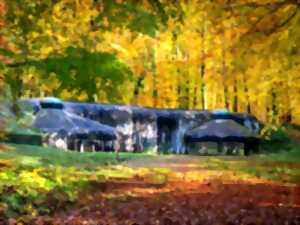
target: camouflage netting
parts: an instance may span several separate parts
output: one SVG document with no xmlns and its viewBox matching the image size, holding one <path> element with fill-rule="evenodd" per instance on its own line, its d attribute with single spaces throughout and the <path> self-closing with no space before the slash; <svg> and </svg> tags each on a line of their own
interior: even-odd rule
<svg viewBox="0 0 300 225">
<path fill-rule="evenodd" d="M 45 133 L 57 133 L 69 137 L 85 139 L 94 137 L 100 140 L 112 140 L 116 138 L 116 134 L 113 128 L 109 126 L 101 124 L 95 121 L 78 116 L 65 111 L 62 103 L 59 101 L 52 98 L 47 98 L 41 102 L 41 109 L 37 114 L 33 124 L 33 128 L 34 127 Z"/>
<path fill-rule="evenodd" d="M 232 120 L 228 120 L 218 119 L 217 120 L 213 120 L 206 123 L 201 126 L 190 131 L 186 133 L 185 138 L 187 142 L 191 142 L 212 141 L 230 141 L 243 142 L 248 139 L 257 138 L 257 136 L 249 129 L 243 126 Z"/>
<path fill-rule="evenodd" d="M 110 150 L 117 149 L 124 151 L 131 151 L 140 152 L 149 150 L 152 151 L 160 151 L 178 153 L 186 153 L 186 143 L 185 138 L 194 127 L 198 127 L 211 120 L 220 119 L 225 116 L 225 120 L 233 119 L 236 126 L 251 130 L 250 132 L 258 133 L 259 125 L 257 120 L 249 114 L 241 114 L 222 111 L 206 111 L 190 110 L 160 109 L 146 108 L 134 106 L 72 102 L 68 102 L 53 98 L 47 98 L 47 101 L 34 99 L 27 100 L 34 112 L 37 112 L 37 119 L 41 122 L 36 121 L 36 125 L 40 127 L 42 131 L 51 135 L 51 131 L 63 140 L 65 137 L 79 139 L 90 139 L 91 133 L 95 138 L 92 140 L 109 140 L 103 131 L 109 131 L 109 129 L 98 129 L 99 125 L 103 124 L 117 132 L 117 136 L 113 146 L 111 145 Z M 52 112 L 41 112 L 46 109 Z"/>
<path fill-rule="evenodd" d="M 255 133 L 255 132 L 246 127 L 245 127 L 234 121 L 229 119 L 219 119 L 215 120 L 212 120 L 204 124 L 199 127 L 187 132 L 185 135 L 185 142 L 193 147 L 194 143 L 207 142 L 212 142 L 217 143 L 218 147 L 218 152 L 223 152 L 224 148 L 224 144 L 225 142 L 228 148 L 229 145 L 229 153 L 231 154 L 235 147 L 237 147 L 236 143 L 242 143 L 244 146 L 244 154 L 247 155 L 252 151 L 256 153 L 259 151 L 259 137 Z"/>
</svg>

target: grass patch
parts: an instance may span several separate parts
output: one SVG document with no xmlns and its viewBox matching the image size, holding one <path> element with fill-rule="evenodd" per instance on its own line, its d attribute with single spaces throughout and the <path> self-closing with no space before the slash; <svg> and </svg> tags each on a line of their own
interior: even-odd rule
<svg viewBox="0 0 300 225">
<path fill-rule="evenodd" d="M 268 154 L 270 155 L 265 156 L 265 157 L 270 159 L 271 160 L 277 161 L 292 162 L 296 162 L 300 163 L 300 146 L 294 146 L 291 150 L 287 151 L 282 151 L 278 153 Z"/>
<path fill-rule="evenodd" d="M 93 153 L 91 152 L 82 153 L 70 151 L 64 151 L 60 149 L 48 147 L 33 146 L 29 145 L 9 145 L 10 151 L 0 151 L 0 159 L 13 159 L 17 165 L 35 166 L 56 166 L 71 167 L 94 168 L 98 166 L 109 165 L 118 163 L 116 160 L 116 154 L 113 152 L 97 152 Z M 136 153 L 125 153 L 121 152 L 119 155 L 121 160 L 129 160 L 142 158 L 155 157 L 145 153 L 134 154 Z"/>
<path fill-rule="evenodd" d="M 261 178 L 269 180 L 282 182 L 286 183 L 298 183 L 300 179 L 300 150 L 298 146 L 294 145 L 292 150 L 286 151 L 280 151 L 277 153 L 273 153 L 264 155 L 260 155 L 248 157 L 230 158 L 209 158 L 205 164 L 206 168 L 210 170 L 222 171 L 231 171 L 241 176 L 248 175 L 257 178 Z"/>
<path fill-rule="evenodd" d="M 92 192 L 98 183 L 106 182 L 111 179 L 118 179 L 143 178 L 144 181 L 156 184 L 166 184 L 171 176 L 183 175 L 181 179 L 194 180 L 200 182 L 214 176 L 221 176 L 232 173 L 237 174 L 237 178 L 245 180 L 253 177 L 292 183 L 296 183 L 300 178 L 300 165 L 299 148 L 295 145 L 293 150 L 289 151 L 259 156 L 244 157 L 238 156 L 206 156 L 202 157 L 196 156 L 156 155 L 145 153 L 120 153 L 121 162 L 130 161 L 138 166 L 134 167 L 126 166 L 126 163 L 119 165 L 115 158 L 115 153 L 102 152 L 92 153 L 66 152 L 59 149 L 25 145 L 2 145 L 0 151 L 0 213 L 8 217 L 16 217 L 24 215 L 35 215 L 50 214 L 57 209 L 61 209 L 76 200 L 81 192 Z M 178 173 L 173 173 L 176 166 L 189 168 L 189 163 L 202 166 L 201 167 Z"/>
<path fill-rule="evenodd" d="M 16 217 L 24 215 L 33 215 L 51 214 L 51 212 L 63 207 L 76 200 L 80 193 L 86 191 L 91 191 L 95 183 L 104 182 L 110 179 L 128 179 L 138 175 L 143 175 L 154 172 L 147 170 L 133 169 L 115 165 L 118 163 L 115 153 L 110 153 L 102 152 L 92 153 L 66 152 L 60 149 L 25 145 L 1 145 L 3 151 L 0 151 L 0 216 L 11 217 Z M 148 157 L 153 157 L 146 154 L 120 153 L 120 160 L 130 160 Z"/>
</svg>

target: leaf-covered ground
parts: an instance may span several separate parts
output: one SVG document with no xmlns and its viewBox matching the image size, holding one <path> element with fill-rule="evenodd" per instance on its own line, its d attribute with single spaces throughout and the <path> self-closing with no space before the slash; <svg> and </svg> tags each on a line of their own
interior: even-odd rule
<svg viewBox="0 0 300 225">
<path fill-rule="evenodd" d="M 77 204 L 63 212 L 57 212 L 52 220 L 56 224 L 157 224 L 176 224 L 180 225 L 185 224 L 269 224 L 300 224 L 300 191 L 295 187 L 290 187 L 272 184 L 256 183 L 258 184 L 240 183 L 223 183 L 222 180 L 213 180 L 204 183 L 198 182 L 171 182 L 164 186 L 154 185 L 150 183 L 138 182 L 134 180 L 130 182 L 106 183 L 102 185 L 98 185 L 98 190 L 94 193 L 83 196 Z"/>
<path fill-rule="evenodd" d="M 76 162 L 69 159 L 65 165 L 55 163 L 50 156 L 47 161 L 42 153 L 29 152 L 28 146 L 20 150 L 20 147 L 0 154 L 1 164 L 0 176 L 1 186 L 0 224 L 33 224 L 98 225 L 129 225 L 176 224 L 180 225 L 221 224 L 253 224 L 300 224 L 300 163 L 296 161 L 278 161 L 276 156 L 262 157 L 219 157 L 179 156 L 151 156 L 121 155 L 126 160 L 119 164 L 114 163 L 113 156 L 107 156 L 106 160 L 91 161 L 89 154 L 79 154 L 82 162 L 76 167 Z M 21 154 L 29 156 L 25 161 L 16 160 L 14 165 L 11 160 L 7 160 L 7 154 L 13 155 L 16 151 L 21 158 Z M 70 153 L 54 152 L 52 158 L 60 154 L 59 162 L 64 162 Z"/>
</svg>

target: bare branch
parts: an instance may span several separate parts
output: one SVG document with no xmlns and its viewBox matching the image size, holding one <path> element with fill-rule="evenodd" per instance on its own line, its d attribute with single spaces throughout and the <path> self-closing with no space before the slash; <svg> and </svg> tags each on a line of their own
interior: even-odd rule
<svg viewBox="0 0 300 225">
<path fill-rule="evenodd" d="M 268 31 L 268 34 L 271 34 L 275 32 L 286 25 L 297 15 L 298 11 L 299 8 L 297 6 L 296 8 L 291 14 L 291 15 L 286 18 L 282 23 L 278 25 L 273 27 L 273 28 Z"/>
<path fill-rule="evenodd" d="M 268 16 L 272 15 L 272 14 L 277 12 L 281 7 L 282 6 L 278 6 L 276 7 L 272 9 L 271 9 L 269 13 L 262 16 L 255 21 L 251 26 L 248 31 L 241 36 L 240 39 L 244 39 L 243 38 L 251 33 L 255 32 L 257 29 L 257 25 L 264 19 Z"/>
<path fill-rule="evenodd" d="M 225 9 L 232 8 L 251 7 L 249 8 L 258 8 L 262 7 L 271 9 L 288 5 L 298 5 L 300 4 L 299 1 L 295 0 L 284 0 L 286 1 L 281 1 L 269 3 L 268 3 L 250 2 L 238 4 L 230 4 L 226 6 L 225 5 Z"/>
<path fill-rule="evenodd" d="M 250 34 L 255 32 L 259 30 L 258 29 L 257 27 L 260 22 L 268 16 L 269 16 L 275 13 L 280 9 L 282 8 L 282 5 L 277 5 L 277 7 L 273 8 L 269 13 L 262 16 L 255 21 L 248 30 L 248 31 L 241 35 L 239 39 L 239 43 L 240 42 Z M 287 24 L 296 16 L 299 9 L 299 6 L 296 6 L 294 12 L 293 10 L 292 14 L 287 17 L 282 23 L 278 24 L 271 28 L 265 30 L 265 33 L 269 35 L 275 32 L 286 25 Z"/>
</svg>

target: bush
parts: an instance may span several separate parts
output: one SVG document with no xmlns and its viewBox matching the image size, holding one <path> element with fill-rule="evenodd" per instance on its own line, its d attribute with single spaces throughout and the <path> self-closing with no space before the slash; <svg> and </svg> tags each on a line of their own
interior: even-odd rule
<svg viewBox="0 0 300 225">
<path fill-rule="evenodd" d="M 7 169 L 0 171 L 0 201 L 7 217 L 23 215 L 27 214 L 34 215 L 38 215 L 46 213 L 50 213 L 55 209 L 63 207 L 67 204 L 75 200 L 80 192 L 88 187 L 91 175 L 88 173 L 81 174 L 80 180 L 74 168 L 55 167 L 51 168 L 40 168 L 18 167 L 16 168 L 7 170 Z"/>
<path fill-rule="evenodd" d="M 287 151 L 291 150 L 293 146 L 292 141 L 288 135 L 288 131 L 286 127 L 281 127 L 277 128 L 273 126 L 271 127 L 266 126 L 263 131 L 261 145 L 262 149 L 268 152 L 272 152 Z"/>
</svg>

